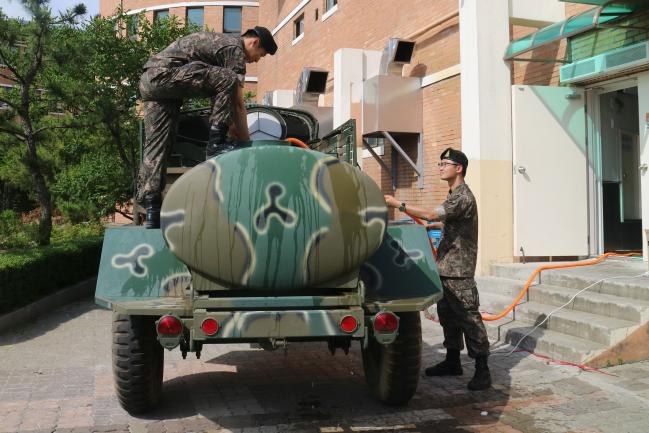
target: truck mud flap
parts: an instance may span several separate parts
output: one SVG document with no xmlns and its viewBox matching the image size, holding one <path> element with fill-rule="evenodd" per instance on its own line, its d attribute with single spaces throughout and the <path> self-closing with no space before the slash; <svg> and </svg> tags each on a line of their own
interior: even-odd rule
<svg viewBox="0 0 649 433">
<path fill-rule="evenodd" d="M 366 306 L 369 311 L 375 312 L 385 308 L 394 312 L 411 311 L 420 311 L 437 302 L 442 298 L 443 294 L 441 282 L 425 228 L 420 225 L 399 223 L 389 225 L 384 240 L 379 249 L 361 268 L 361 277 L 364 283 L 366 291 Z"/>
<path fill-rule="evenodd" d="M 121 305 L 142 304 L 138 301 L 157 299 L 163 300 L 161 309 L 170 304 L 176 305 L 173 299 L 181 300 L 186 299 L 191 276 L 186 266 L 175 257 L 167 247 L 160 230 L 129 226 L 127 227 L 107 229 L 105 233 L 95 296 L 97 304 L 109 308 L 115 308 Z"/>
</svg>

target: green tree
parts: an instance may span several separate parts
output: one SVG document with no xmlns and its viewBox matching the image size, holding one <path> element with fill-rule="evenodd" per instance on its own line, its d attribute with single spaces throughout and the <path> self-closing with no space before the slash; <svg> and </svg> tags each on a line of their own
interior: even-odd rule
<svg viewBox="0 0 649 433">
<path fill-rule="evenodd" d="M 0 116 L 0 133 L 10 136 L 16 144 L 22 144 L 24 152 L 20 159 L 30 176 L 41 210 L 38 240 L 40 245 L 49 245 L 52 228 L 52 200 L 44 172 L 42 153 L 39 149 L 48 132 L 54 128 L 70 127 L 70 116 L 51 114 L 59 111 L 56 102 L 48 92 L 44 73 L 52 51 L 53 42 L 52 33 L 58 27 L 74 24 L 76 18 L 85 13 L 85 7 L 81 4 L 66 12 L 53 16 L 48 6 L 48 0 L 21 0 L 31 17 L 30 21 L 10 19 L 0 9 L 0 61 L 4 66 L 0 71 L 0 76 L 11 83 L 12 87 L 0 95 L 0 101 L 6 108 Z"/>
<path fill-rule="evenodd" d="M 60 98 L 65 101 L 69 111 L 74 113 L 87 124 L 93 124 L 106 131 L 111 139 L 111 143 L 105 143 L 113 148 L 130 177 L 130 188 L 135 184 L 139 163 L 139 125 L 138 86 L 143 65 L 152 54 L 161 50 L 176 39 L 189 33 L 197 28 L 184 26 L 174 17 L 151 23 L 142 15 L 128 15 L 119 9 L 113 17 L 96 17 L 83 28 L 67 27 L 58 31 L 58 44 L 56 80 L 52 82 L 52 87 Z"/>
</svg>

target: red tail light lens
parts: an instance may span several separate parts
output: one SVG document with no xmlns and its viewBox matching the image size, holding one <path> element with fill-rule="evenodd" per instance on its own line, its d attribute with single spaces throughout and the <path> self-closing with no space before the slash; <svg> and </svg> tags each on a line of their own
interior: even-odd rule
<svg viewBox="0 0 649 433">
<path fill-rule="evenodd" d="M 358 327 L 358 322 L 356 318 L 350 315 L 346 315 L 348 316 L 344 316 L 340 323 L 340 329 L 345 332 L 348 333 L 353 333 Z"/>
<path fill-rule="evenodd" d="M 183 327 L 182 322 L 178 318 L 174 316 L 166 315 L 161 318 L 158 322 L 157 327 L 157 331 L 159 335 L 171 336 L 175 336 L 181 334 Z"/>
<path fill-rule="evenodd" d="M 201 327 L 202 331 L 207 335 L 213 335 L 217 333 L 219 329 L 219 325 L 217 321 L 215 319 L 211 318 L 207 318 L 202 322 Z"/>
<path fill-rule="evenodd" d="M 389 312 L 381 312 L 376 315 L 374 319 L 374 328 L 376 332 L 389 333 L 395 332 L 398 328 L 399 321 L 397 316 L 393 313 Z"/>
</svg>

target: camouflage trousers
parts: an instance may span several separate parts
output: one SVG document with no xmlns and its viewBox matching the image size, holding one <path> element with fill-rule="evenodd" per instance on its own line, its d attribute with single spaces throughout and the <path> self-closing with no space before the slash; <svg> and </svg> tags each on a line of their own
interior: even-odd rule
<svg viewBox="0 0 649 433">
<path fill-rule="evenodd" d="M 464 349 L 463 336 L 465 341 L 470 358 L 489 355 L 489 342 L 479 309 L 479 296 L 474 278 L 442 278 L 442 282 L 444 293 L 443 299 L 437 303 L 437 311 L 444 334 L 444 345 L 447 349 L 460 350 Z"/>
<path fill-rule="evenodd" d="M 233 110 L 236 87 L 240 84 L 236 73 L 230 69 L 213 66 L 200 62 L 192 62 L 178 67 L 148 68 L 141 77 L 139 87 L 143 102 L 145 140 L 143 148 L 143 153 L 138 175 L 136 199 L 141 204 L 147 195 L 159 194 L 164 190 L 167 162 L 174 142 L 180 108 L 184 99 L 194 97 L 212 97 L 213 103 L 210 119 L 210 124 L 231 124 L 233 117 Z"/>
</svg>

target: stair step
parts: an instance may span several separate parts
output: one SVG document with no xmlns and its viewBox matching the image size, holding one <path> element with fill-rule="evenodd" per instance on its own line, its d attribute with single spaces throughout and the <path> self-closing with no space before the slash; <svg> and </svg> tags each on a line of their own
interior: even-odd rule
<svg viewBox="0 0 649 433">
<path fill-rule="evenodd" d="M 609 346 L 595 342 L 547 329 L 539 328 L 530 333 L 518 347 L 527 350 L 558 360 L 576 363 L 581 363 L 603 352 Z M 484 322 L 489 337 L 492 344 L 496 342 L 507 343 L 515 346 L 523 336 L 534 329 L 534 325 L 517 320 L 513 321 L 509 318 L 504 318 L 498 321 L 490 322 Z M 434 319 L 438 319 L 436 308 L 432 307 L 428 310 Z M 503 350 L 512 350 L 506 348 Z"/>
<path fill-rule="evenodd" d="M 555 312 L 542 326 L 543 328 L 606 345 L 613 345 L 622 340 L 640 326 L 638 323 L 598 315 L 575 310 L 563 309 Z M 536 325 L 545 319 L 557 307 L 532 301 L 522 301 L 507 317 L 511 320 L 521 321 L 532 325 Z M 502 311 L 512 302 L 513 298 L 490 293 L 481 295 L 481 310 L 490 312 L 497 313 Z"/>
<path fill-rule="evenodd" d="M 642 323 L 649 320 L 649 301 L 640 300 L 593 292 L 589 289 L 579 295 L 567 306 L 565 310 L 574 310 L 629 321 L 635 323 Z M 564 305 L 579 291 L 575 289 L 544 284 L 531 286 L 528 292 L 530 301 L 556 306 Z M 488 293 L 493 293 L 513 299 L 525 285 L 522 281 L 496 277 L 478 277 L 477 282 L 478 288 L 482 296 Z"/>
<path fill-rule="evenodd" d="M 637 278 L 632 278 L 647 271 L 647 263 L 635 260 L 631 261 L 616 260 L 612 259 L 595 265 L 572 268 L 567 268 L 541 271 L 539 283 L 575 289 L 581 289 L 608 277 L 608 279 L 595 285 L 588 292 L 598 293 L 640 300 L 649 301 L 649 277 L 645 276 Z M 557 262 L 551 263 L 499 264 L 491 265 L 491 276 L 526 281 L 527 281 L 537 267 L 547 265 L 562 264 Z M 610 279 L 610 277 L 625 276 L 622 278 Z"/>
<path fill-rule="evenodd" d="M 521 349 L 528 350 L 558 360 L 580 364 L 604 351 L 607 346 L 597 343 L 561 333 L 545 329 L 536 329 L 517 346 Z M 498 324 L 491 323 L 487 325 L 487 331 L 490 339 L 511 344 L 515 346 L 521 338 L 535 327 L 516 321 Z"/>
</svg>

